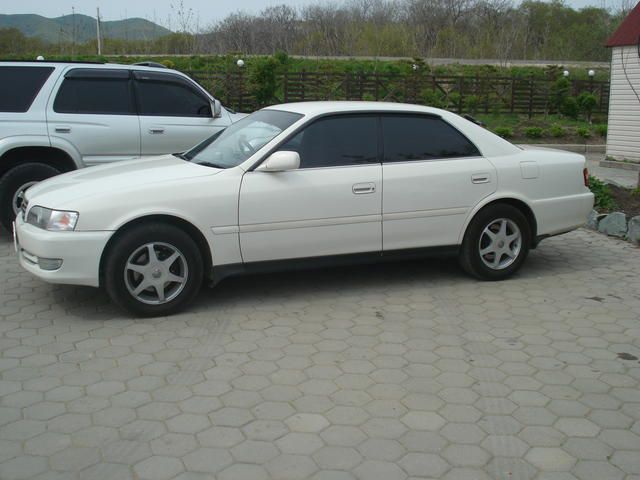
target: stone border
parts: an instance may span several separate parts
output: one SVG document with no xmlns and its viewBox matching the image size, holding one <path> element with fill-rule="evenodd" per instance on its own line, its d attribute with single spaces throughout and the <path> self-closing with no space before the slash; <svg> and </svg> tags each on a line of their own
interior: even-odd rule
<svg viewBox="0 0 640 480">
<path fill-rule="evenodd" d="M 627 170 L 634 171 L 640 171 L 640 163 L 627 162 L 611 160 L 602 160 L 598 163 L 600 167 L 609 168 L 614 168 Z"/>
<path fill-rule="evenodd" d="M 586 227 L 607 235 L 625 239 L 637 245 L 640 245 L 640 216 L 633 217 L 627 221 L 627 216 L 621 212 L 615 212 L 608 214 L 599 214 L 596 210 L 592 210 L 588 218 Z"/>
</svg>

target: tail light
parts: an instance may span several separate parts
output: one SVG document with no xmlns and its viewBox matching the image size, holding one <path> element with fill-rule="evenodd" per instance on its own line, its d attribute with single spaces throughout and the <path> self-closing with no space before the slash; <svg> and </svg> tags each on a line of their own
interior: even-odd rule
<svg viewBox="0 0 640 480">
<path fill-rule="evenodd" d="M 588 168 L 584 168 L 583 171 L 583 178 L 585 187 L 589 187 L 589 175 Z"/>
</svg>

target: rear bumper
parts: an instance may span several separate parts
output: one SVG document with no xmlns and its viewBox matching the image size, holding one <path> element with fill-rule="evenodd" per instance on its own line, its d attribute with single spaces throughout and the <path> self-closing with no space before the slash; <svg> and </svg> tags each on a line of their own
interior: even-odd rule
<svg viewBox="0 0 640 480">
<path fill-rule="evenodd" d="M 51 283 L 82 285 L 95 287 L 99 287 L 99 266 L 102 253 L 106 244 L 113 233 L 109 231 L 89 232 L 50 232 L 25 223 L 19 215 L 15 222 L 16 242 L 16 248 L 20 263 L 23 268 L 44 281 Z M 39 259 L 56 260 L 62 260 L 61 266 L 54 270 L 42 269 Z"/>
<path fill-rule="evenodd" d="M 531 206 L 537 221 L 537 225 L 538 229 L 537 234 L 539 238 L 543 238 L 560 234 L 579 228 L 585 224 L 592 209 L 594 204 L 594 194 L 589 192 L 579 194 L 535 201 L 531 202 Z"/>
</svg>

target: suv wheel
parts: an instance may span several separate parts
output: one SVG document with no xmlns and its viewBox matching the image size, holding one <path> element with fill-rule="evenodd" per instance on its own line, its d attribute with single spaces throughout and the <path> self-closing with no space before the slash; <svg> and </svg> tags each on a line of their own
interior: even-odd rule
<svg viewBox="0 0 640 480">
<path fill-rule="evenodd" d="M 114 302 L 132 313 L 142 316 L 153 316 L 170 315 L 184 308 L 199 292 L 203 279 L 203 265 L 202 256 L 198 247 L 191 237 L 179 228 L 164 224 L 146 224 L 135 227 L 121 235 L 109 249 L 104 265 L 106 291 Z"/>
<path fill-rule="evenodd" d="M 460 264 L 466 272 L 482 280 L 501 280 L 509 277 L 519 269 L 527 257 L 530 247 L 531 231 L 526 217 L 515 207 L 504 204 L 494 204 L 480 211 L 473 219 L 467 229 L 460 252 Z"/>
<path fill-rule="evenodd" d="M 57 175 L 62 172 L 51 166 L 43 163 L 26 163 L 17 166 L 8 171 L 0 180 L 0 221 L 6 230 L 11 230 L 12 224 L 21 207 L 24 198 L 24 194 L 27 189 L 38 182 Z"/>
</svg>

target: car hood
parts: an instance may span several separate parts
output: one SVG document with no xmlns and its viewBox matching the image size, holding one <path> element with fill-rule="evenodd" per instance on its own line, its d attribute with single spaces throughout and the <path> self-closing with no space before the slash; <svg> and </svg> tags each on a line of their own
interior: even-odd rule
<svg viewBox="0 0 640 480">
<path fill-rule="evenodd" d="M 94 196 L 114 195 L 120 192 L 134 191 L 138 194 L 143 192 L 145 187 L 149 185 L 189 178 L 215 175 L 222 170 L 194 164 L 171 155 L 165 155 L 146 159 L 118 162 L 107 165 L 87 168 L 67 173 L 44 181 L 30 188 L 26 193 L 26 199 L 32 206 L 36 204 L 51 208 L 65 208 L 71 202 L 75 202 L 81 199 Z"/>
</svg>

